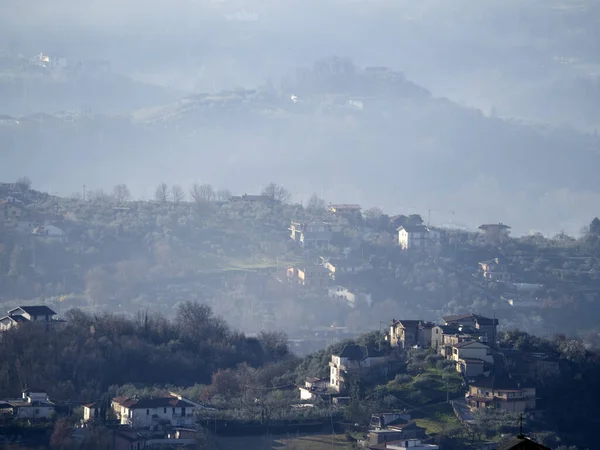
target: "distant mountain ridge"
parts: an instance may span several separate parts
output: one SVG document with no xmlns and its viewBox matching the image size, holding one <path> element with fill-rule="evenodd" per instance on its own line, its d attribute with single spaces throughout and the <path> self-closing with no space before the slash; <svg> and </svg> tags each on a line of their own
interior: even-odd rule
<svg viewBox="0 0 600 450">
<path fill-rule="evenodd" d="M 190 96 L 176 102 L 119 115 L 80 115 L 68 118 L 53 116 L 49 127 L 43 121 L 24 118 L 22 125 L 0 125 L 3 160 L 0 177 L 9 178 L 16 168 L 50 191 L 69 192 L 84 183 L 108 188 L 125 181 L 137 195 L 150 195 L 157 182 L 188 184 L 200 179 L 243 192 L 257 191 L 270 180 L 286 185 L 295 196 L 305 198 L 316 190 L 332 201 L 351 201 L 398 211 L 407 208 L 455 209 L 457 221 L 473 226 L 478 222 L 503 221 L 524 232 L 533 227 L 544 232 L 574 231 L 572 223 L 586 223 L 600 199 L 595 173 L 600 164 L 600 143 L 595 136 L 557 127 L 528 125 L 486 116 L 478 110 L 464 108 L 450 101 L 432 97 L 428 91 L 406 80 L 402 74 L 383 68 L 361 69 L 337 58 L 316 64 L 313 68 L 302 70 L 279 86 Z"/>
</svg>

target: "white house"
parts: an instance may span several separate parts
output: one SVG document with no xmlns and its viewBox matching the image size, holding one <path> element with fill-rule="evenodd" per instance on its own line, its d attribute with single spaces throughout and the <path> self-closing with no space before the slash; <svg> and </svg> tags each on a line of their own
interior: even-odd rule
<svg viewBox="0 0 600 450">
<path fill-rule="evenodd" d="M 340 285 L 336 285 L 328 288 L 328 294 L 329 298 L 335 299 L 339 299 L 343 300 L 347 303 L 349 307 L 354 308 L 359 304 L 363 303 L 371 307 L 372 301 L 372 294 L 365 292 L 354 291 Z"/>
<path fill-rule="evenodd" d="M 290 238 L 304 247 L 309 248 L 319 248 L 326 247 L 330 244 L 332 237 L 332 228 L 330 224 L 322 221 L 312 221 L 310 222 L 291 222 L 290 229 Z"/>
<path fill-rule="evenodd" d="M 22 398 L 16 399 L 0 400 L 0 413 L 10 415 L 14 418 L 47 420 L 50 419 L 55 415 L 55 405 L 49 399 L 45 391 L 37 389 L 27 389 L 22 392 Z"/>
<path fill-rule="evenodd" d="M 0 331 L 5 331 L 21 323 L 30 322 L 57 323 L 56 314 L 53 310 L 46 306 L 21 306 L 8 311 L 8 315 L 0 318 Z"/>
<path fill-rule="evenodd" d="M 347 376 L 351 373 L 359 373 L 373 369 L 377 367 L 383 368 L 387 367 L 388 360 L 385 354 L 382 352 L 370 347 L 353 344 L 351 345 L 346 345 L 339 354 L 333 354 L 329 363 L 330 369 L 330 382 L 329 387 L 336 392 L 341 392 L 345 390 L 347 386 Z"/>
<path fill-rule="evenodd" d="M 403 250 L 432 248 L 440 245 L 440 234 L 439 230 L 431 229 L 423 225 L 413 226 L 406 225 L 398 227 L 398 243 Z"/>
<path fill-rule="evenodd" d="M 196 407 L 190 402 L 172 396 L 169 397 L 133 399 L 124 397 L 117 397 L 113 399 L 111 405 L 114 412 L 122 425 L 128 425 L 137 428 L 148 428 L 161 422 L 171 423 L 174 426 L 192 426 L 195 422 L 195 416 Z"/>
</svg>

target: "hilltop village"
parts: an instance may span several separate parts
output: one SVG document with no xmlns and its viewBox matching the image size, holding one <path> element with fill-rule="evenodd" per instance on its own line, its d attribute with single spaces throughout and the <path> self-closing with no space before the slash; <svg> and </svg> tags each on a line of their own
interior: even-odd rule
<svg viewBox="0 0 600 450">
<path fill-rule="evenodd" d="M 127 448 L 235 445 L 236 436 L 273 436 L 282 446 L 303 446 L 307 435 L 326 445 L 375 449 L 506 449 L 536 441 L 557 449 L 562 442 L 584 442 L 593 406 L 581 393 L 595 384 L 597 331 L 593 321 L 597 292 L 597 254 L 600 222 L 595 218 L 580 239 L 564 235 L 511 237 L 508 224 L 484 223 L 474 232 L 435 226 L 416 214 L 390 216 L 375 208 L 364 211 L 357 204 L 329 204 L 314 195 L 306 205 L 290 203 L 288 191 L 272 182 L 260 194 L 235 196 L 207 185 L 193 185 L 188 196 L 180 186 L 158 185 L 154 201 L 133 201 L 126 185 L 116 186 L 111 194 L 89 190 L 67 199 L 33 191 L 28 179 L 0 186 L 0 294 L 7 313 L 0 320 L 0 338 L 7 358 L 2 362 L 0 382 L 2 421 L 13 429 L 2 438 L 22 443 L 23 430 L 35 444 L 60 440 L 68 449 L 104 439 L 115 448 Z M 585 422 L 571 434 L 555 430 L 568 417 Z M 578 397 L 579 412 L 564 408 L 564 399 Z"/>
</svg>

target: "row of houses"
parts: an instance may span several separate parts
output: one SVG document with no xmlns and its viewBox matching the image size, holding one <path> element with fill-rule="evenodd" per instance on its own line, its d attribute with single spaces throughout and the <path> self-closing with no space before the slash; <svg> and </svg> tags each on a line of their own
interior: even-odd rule
<svg viewBox="0 0 600 450">
<path fill-rule="evenodd" d="M 517 351 L 498 349 L 497 336 L 498 319 L 485 317 L 481 315 L 469 313 L 457 315 L 445 316 L 441 324 L 436 324 L 419 320 L 392 320 L 387 338 L 392 346 L 402 351 L 412 348 L 430 348 L 445 359 L 453 362 L 457 371 L 465 378 L 469 387 L 465 397 L 466 405 L 471 409 L 490 408 L 519 412 L 536 410 L 536 389 L 531 380 L 536 379 L 537 371 L 543 371 L 545 375 L 558 373 L 558 361 L 546 355 L 538 354 L 524 355 Z M 511 366 L 523 368 L 529 373 L 516 373 L 514 378 L 506 369 L 508 359 L 512 362 Z M 528 361 L 521 360 L 530 357 Z"/>
</svg>

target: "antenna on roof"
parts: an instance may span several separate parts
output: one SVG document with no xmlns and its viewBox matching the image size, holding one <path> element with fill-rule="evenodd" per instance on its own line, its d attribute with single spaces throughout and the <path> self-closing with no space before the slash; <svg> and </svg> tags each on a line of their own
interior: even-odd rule
<svg viewBox="0 0 600 450">
<path fill-rule="evenodd" d="M 518 436 L 516 437 L 519 439 L 525 439 L 525 437 L 523 433 L 523 415 L 521 412 L 519 420 L 520 422 L 520 432 Z"/>
</svg>

